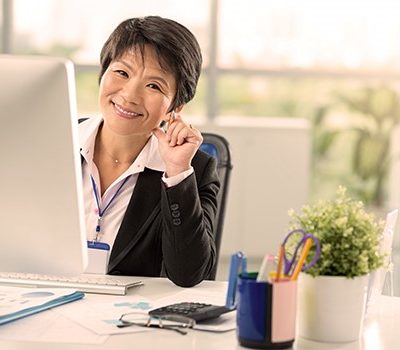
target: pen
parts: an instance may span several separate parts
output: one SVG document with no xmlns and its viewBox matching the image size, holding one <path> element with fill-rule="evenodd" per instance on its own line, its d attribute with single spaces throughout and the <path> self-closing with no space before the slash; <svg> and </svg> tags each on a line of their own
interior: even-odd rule
<svg viewBox="0 0 400 350">
<path fill-rule="evenodd" d="M 296 280 L 301 270 L 309 251 L 313 243 L 313 242 L 311 238 L 307 238 L 300 256 L 298 261 L 296 265 L 293 273 L 290 278 L 290 280 Z"/>
<path fill-rule="evenodd" d="M 278 282 L 279 282 L 281 275 L 283 261 L 284 255 L 284 246 L 285 245 L 281 244 L 279 249 L 278 262 L 277 271 L 275 281 Z"/>
<path fill-rule="evenodd" d="M 257 282 L 260 282 L 269 281 L 270 277 L 270 273 L 275 270 L 274 269 L 275 264 L 273 255 L 268 254 L 264 256 L 259 272 L 257 278 Z"/>
</svg>

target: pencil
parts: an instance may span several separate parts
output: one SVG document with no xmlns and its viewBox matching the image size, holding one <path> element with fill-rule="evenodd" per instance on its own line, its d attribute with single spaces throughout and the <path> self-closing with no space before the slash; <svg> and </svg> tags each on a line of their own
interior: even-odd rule
<svg viewBox="0 0 400 350">
<path fill-rule="evenodd" d="M 281 274 L 282 267 L 284 254 L 284 246 L 285 245 L 281 244 L 279 250 L 278 259 L 278 263 L 276 276 L 275 281 L 278 282 L 279 282 Z"/>
<path fill-rule="evenodd" d="M 293 273 L 290 278 L 290 280 L 296 280 L 299 274 L 300 273 L 306 258 L 313 243 L 312 239 L 311 238 L 307 238 L 300 256 L 298 261 L 296 265 Z"/>
</svg>

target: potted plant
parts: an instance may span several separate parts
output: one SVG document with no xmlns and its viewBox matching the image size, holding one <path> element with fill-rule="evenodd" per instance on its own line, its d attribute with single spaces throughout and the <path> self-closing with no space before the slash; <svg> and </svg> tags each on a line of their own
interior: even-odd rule
<svg viewBox="0 0 400 350">
<path fill-rule="evenodd" d="M 336 199 L 321 201 L 314 204 L 304 206 L 298 214 L 293 210 L 289 212 L 291 219 L 290 224 L 291 228 L 301 228 L 314 235 L 320 240 L 321 252 L 320 258 L 312 268 L 301 274 L 299 281 L 299 336 L 319 341 L 336 342 L 354 341 L 359 338 L 365 306 L 366 294 L 369 273 L 379 268 L 383 263 L 383 256 L 380 251 L 380 237 L 383 227 L 383 222 L 376 219 L 374 214 L 366 212 L 362 202 L 353 200 L 348 196 L 344 187 L 338 187 Z"/>
</svg>

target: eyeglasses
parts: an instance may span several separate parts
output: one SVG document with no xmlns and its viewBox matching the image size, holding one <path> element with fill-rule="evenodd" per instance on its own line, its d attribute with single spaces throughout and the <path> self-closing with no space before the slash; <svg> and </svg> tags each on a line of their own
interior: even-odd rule
<svg viewBox="0 0 400 350">
<path fill-rule="evenodd" d="M 196 322 L 192 319 L 184 316 L 176 315 L 148 316 L 141 313 L 134 312 L 122 314 L 120 318 L 119 317 L 120 324 L 117 325 L 118 328 L 122 328 L 132 326 L 136 326 L 152 328 L 158 328 L 168 330 L 172 330 L 177 332 L 185 336 L 187 333 L 186 329 L 195 327 Z"/>
</svg>

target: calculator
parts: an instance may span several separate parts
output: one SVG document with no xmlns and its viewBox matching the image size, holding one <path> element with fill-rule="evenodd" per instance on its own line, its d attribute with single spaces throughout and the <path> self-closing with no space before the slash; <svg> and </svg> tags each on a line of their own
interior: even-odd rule
<svg viewBox="0 0 400 350">
<path fill-rule="evenodd" d="M 191 318 L 197 322 L 211 319 L 219 317 L 220 315 L 234 310 L 234 308 L 229 308 L 225 306 L 219 306 L 210 304 L 194 302 L 182 302 L 180 303 L 172 304 L 149 311 L 149 316 L 161 316 L 174 314 L 175 315 L 179 315 Z"/>
</svg>

